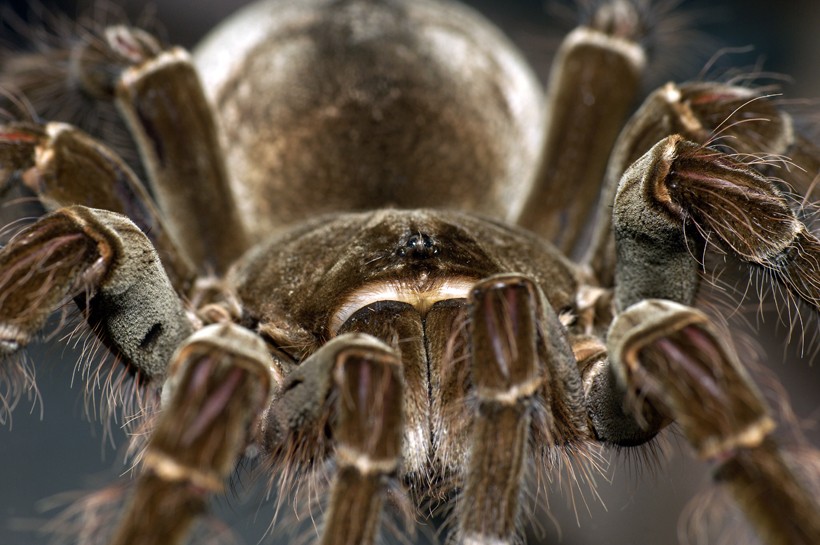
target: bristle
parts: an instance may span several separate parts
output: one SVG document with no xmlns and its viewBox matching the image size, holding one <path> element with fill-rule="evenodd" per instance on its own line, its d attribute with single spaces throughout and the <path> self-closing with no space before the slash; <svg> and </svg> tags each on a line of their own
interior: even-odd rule
<svg viewBox="0 0 820 545">
<path fill-rule="evenodd" d="M 681 6 L 683 0 L 663 0 L 654 2 L 645 0 L 627 0 L 637 11 L 640 17 L 643 30 L 640 41 L 648 54 L 649 62 L 645 84 L 646 89 L 652 89 L 671 79 L 680 79 L 688 76 L 691 68 L 701 63 L 720 46 L 718 40 L 697 28 L 706 21 L 714 21 L 716 13 L 714 9 L 694 9 Z M 586 23 L 603 0 L 575 0 L 579 7 L 579 18 L 582 24 Z"/>
<path fill-rule="evenodd" d="M 714 487 L 696 495 L 687 505 L 680 517 L 678 527 L 678 537 L 681 545 L 728 545 L 738 543 L 746 545 L 757 545 L 761 544 L 742 514 L 725 491 Z"/>
<path fill-rule="evenodd" d="M 121 508 L 127 500 L 130 488 L 127 483 L 119 483 L 91 492 L 72 492 L 53 497 L 48 502 L 43 504 L 43 509 L 54 514 L 48 521 L 38 526 L 37 533 L 48 537 L 51 543 L 59 544 L 80 543 L 84 545 L 102 545 L 110 542 Z"/>
<path fill-rule="evenodd" d="M 31 404 L 31 409 L 35 410 L 39 405 L 42 418 L 42 400 L 36 384 L 34 366 L 25 353 L 20 353 L 2 361 L 0 368 L 0 427 L 7 426 L 11 431 L 13 422 L 12 413 L 19 403 L 24 399 Z"/>
<path fill-rule="evenodd" d="M 279 536 L 283 534 L 290 536 L 288 542 L 305 544 L 315 542 L 320 534 L 320 521 L 323 514 L 327 511 L 331 481 L 334 470 L 331 463 L 313 465 L 310 469 L 302 470 L 296 475 L 292 467 L 284 468 L 274 474 L 273 479 L 281 479 L 282 483 L 275 485 L 275 510 L 266 534 Z M 310 520 L 310 525 L 304 522 Z"/>
<path fill-rule="evenodd" d="M 603 504 L 603 501 L 597 490 L 597 479 L 601 478 L 606 480 L 609 463 L 603 452 L 603 447 L 595 443 L 574 443 L 561 446 L 542 448 L 536 451 L 533 465 L 535 493 L 541 498 L 547 498 L 551 489 L 559 492 L 564 496 L 576 518 L 576 523 L 580 523 L 582 510 L 590 513 L 590 500 Z"/>
<path fill-rule="evenodd" d="M 420 514 L 414 501 L 409 497 L 407 489 L 394 481 L 391 481 L 386 491 L 386 512 L 383 517 L 381 537 L 380 542 L 387 543 L 397 543 L 401 545 L 412 545 L 417 542 L 417 534 L 424 532 L 428 534 L 428 541 L 432 541 L 433 536 L 431 530 L 423 524 L 425 519 Z"/>
<path fill-rule="evenodd" d="M 150 425 L 159 408 L 159 396 L 158 385 L 151 382 L 141 373 L 125 363 L 105 346 L 100 336 L 87 322 L 83 313 L 73 309 L 70 318 L 65 318 L 69 311 L 64 311 L 63 326 L 55 329 L 54 336 L 60 331 L 60 341 L 80 349 L 80 355 L 75 364 L 75 371 L 83 384 L 85 413 L 89 419 L 101 422 L 103 429 L 103 440 L 113 442 L 112 426 L 122 427 L 132 440 L 132 449 L 145 447 L 138 438 L 145 436 L 145 428 Z"/>
<path fill-rule="evenodd" d="M 617 458 L 617 464 L 626 468 L 627 478 L 630 483 L 637 483 L 644 480 L 657 480 L 662 474 L 669 462 L 673 451 L 682 449 L 685 441 L 678 427 L 673 425 L 666 428 L 648 442 L 636 447 L 625 447 L 617 446 L 613 447 L 613 453 Z"/>
<path fill-rule="evenodd" d="M 271 524 L 272 528 L 286 502 L 292 502 L 293 512 L 296 516 L 314 516 L 313 508 L 317 505 L 315 494 L 317 490 L 328 491 L 333 473 L 332 462 L 328 457 L 331 447 L 326 432 L 330 415 L 330 409 L 322 411 L 318 424 L 290 435 L 260 462 L 260 474 L 268 481 L 268 495 L 276 498 L 274 515 Z M 333 406 L 331 398 L 328 407 Z M 325 497 L 324 493 L 317 497 Z"/>
<path fill-rule="evenodd" d="M 35 1 L 28 22 L 8 8 L 4 9 L 0 18 L 6 26 L 23 39 L 23 44 L 0 44 L 0 110 L 17 119 L 59 121 L 71 124 L 104 142 L 118 153 L 140 177 L 144 173 L 134 143 L 112 100 L 93 96 L 81 83 L 76 64 L 77 54 L 83 47 L 95 47 L 101 51 L 105 51 L 104 30 L 108 25 L 128 23 L 125 13 L 112 2 L 96 0 L 89 14 L 75 19 L 66 14 L 48 11 Z M 156 22 L 145 16 L 140 23 L 156 28 Z M 116 65 L 112 60 L 110 69 L 115 71 Z"/>
</svg>

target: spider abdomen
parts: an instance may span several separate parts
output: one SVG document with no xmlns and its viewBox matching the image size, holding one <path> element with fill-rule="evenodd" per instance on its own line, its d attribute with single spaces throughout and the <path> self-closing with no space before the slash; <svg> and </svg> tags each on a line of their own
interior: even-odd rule
<svg viewBox="0 0 820 545">
<path fill-rule="evenodd" d="M 347 1 L 328 7 L 325 0 L 305 2 L 282 1 L 257 4 L 220 27 L 200 49 L 196 58 L 206 86 L 220 114 L 228 147 L 227 162 L 248 225 L 260 236 L 275 226 L 292 223 L 323 213 L 371 209 L 379 206 L 457 208 L 476 211 L 507 219 L 517 213 L 531 183 L 542 137 L 542 93 L 533 74 L 508 41 L 477 14 L 463 6 L 431 2 Z"/>
</svg>

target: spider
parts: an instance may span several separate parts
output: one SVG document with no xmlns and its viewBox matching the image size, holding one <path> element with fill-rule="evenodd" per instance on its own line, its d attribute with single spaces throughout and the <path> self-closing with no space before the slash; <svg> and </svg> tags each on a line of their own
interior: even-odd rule
<svg viewBox="0 0 820 545">
<path fill-rule="evenodd" d="M 518 534 L 525 474 L 535 472 L 544 480 L 594 443 L 632 446 L 649 440 L 674 418 L 701 456 L 721 461 L 720 476 L 734 484 L 749 466 L 745 457 L 764 456 L 763 468 L 780 469 L 766 408 L 716 324 L 692 309 L 702 249 L 718 247 L 777 275 L 789 293 L 817 312 L 817 241 L 794 217 L 776 182 L 709 146 L 715 133 L 736 111 L 781 119 L 770 103 L 746 88 L 721 86 L 664 87 L 654 99 L 704 107 L 696 145 L 657 132 L 651 109 L 640 110 L 619 142 L 604 189 L 605 211 L 620 181 L 614 221 L 618 250 L 609 245 L 608 214 L 599 214 L 589 260 L 578 251 L 588 237 L 579 218 L 593 214 L 599 174 L 569 195 L 563 183 L 547 187 L 559 205 L 519 187 L 495 187 L 499 180 L 550 179 L 547 166 L 537 175 L 540 135 L 531 128 L 541 109 L 538 86 L 496 32 L 458 8 L 423 2 L 416 8 L 343 1 L 326 24 L 280 27 L 282 56 L 304 42 L 320 44 L 308 71 L 300 64 L 262 116 L 245 112 L 240 100 L 257 95 L 244 77 L 212 95 L 220 110 L 231 175 L 242 182 L 230 192 L 207 110 L 181 54 L 167 53 L 149 34 L 114 26 L 74 56 L 88 91 L 106 97 L 122 81 L 119 98 L 141 149 L 144 169 L 162 214 L 116 154 L 67 126 L 9 122 L 4 128 L 4 169 L 54 211 L 17 234 L 1 252 L 4 349 L 14 354 L 40 329 L 49 312 L 74 298 L 99 339 L 133 375 L 144 397 L 162 395 L 163 402 L 117 542 L 174 542 L 224 480 L 248 443 L 258 447 L 283 482 L 319 466 L 334 480 L 321 538 L 329 542 L 370 542 L 389 483 L 406 487 L 413 499 L 451 499 L 454 539 L 476 543 L 513 541 Z M 814 497 L 794 483 L 800 509 L 752 518 L 770 542 L 814 542 Z M 769 146 L 779 138 L 756 128 L 735 133 L 740 153 L 797 153 Z M 80 175 L 53 176 L 52 165 L 71 170 L 75 156 L 110 184 L 85 185 Z M 612 32 L 639 32 L 629 4 L 614 2 Z M 205 84 L 230 69 L 219 63 L 224 43 L 202 53 Z M 578 258 L 576 265 L 537 237 L 500 222 L 517 220 Z M 438 17 L 449 22 L 425 38 L 447 53 L 435 64 L 419 29 L 434 28 Z M 596 123 L 599 135 L 614 139 L 620 116 L 607 114 Z M 276 60 L 258 60 L 248 72 L 277 81 Z M 376 207 L 382 211 L 317 219 L 319 212 Z M 289 119 L 293 111 L 323 121 L 321 132 Z M 333 39 L 351 44 L 361 64 L 345 68 L 346 54 Z M 251 159 L 236 155 L 259 142 L 275 147 Z M 619 36 L 616 46 L 634 66 L 643 61 Z M 726 206 L 745 215 L 739 219 L 703 194 L 732 196 Z M 137 227 L 120 215 L 69 206 L 76 203 L 128 213 Z M 339 101 L 318 102 L 307 90 L 326 90 Z M 455 87 L 477 103 L 446 100 Z M 493 220 L 439 208 L 459 208 L 496 216 Z M 750 513 L 756 513 L 748 490 L 737 497 Z M 706 383 L 708 392 L 674 391 L 679 380 L 688 389 Z M 178 180 L 196 180 L 196 191 L 179 191 Z M 471 86 L 446 81 L 461 69 Z M 279 175 L 241 169 L 263 163 Z M 790 476 L 769 476 L 762 484 L 789 483 Z M 162 110 L 152 97 L 175 101 L 172 110 Z M 456 41 L 442 29 L 476 34 Z M 281 119 L 282 134 L 268 129 L 269 118 Z M 308 191 L 295 186 L 303 178 L 320 185 Z M 386 59 L 367 46 L 390 45 Z M 400 71 L 415 59 L 425 70 Z M 630 96 L 615 101 L 625 115 Z M 355 193 L 337 180 L 357 180 Z M 514 86 L 515 92 L 498 90 L 499 80 Z M 616 94 L 610 84 L 596 103 Z M 436 211 L 395 209 L 436 205 Z M 413 127 L 438 137 L 429 143 Z M 704 404 L 707 416 L 688 408 Z M 421 22 L 407 29 L 405 16 Z M 727 415 L 712 428 L 712 415 Z M 318 190 L 327 209 L 313 201 Z M 178 141 L 181 126 L 190 141 Z M 795 528 L 787 520 L 803 514 Z M 487 145 L 488 132 L 500 148 Z"/>
</svg>

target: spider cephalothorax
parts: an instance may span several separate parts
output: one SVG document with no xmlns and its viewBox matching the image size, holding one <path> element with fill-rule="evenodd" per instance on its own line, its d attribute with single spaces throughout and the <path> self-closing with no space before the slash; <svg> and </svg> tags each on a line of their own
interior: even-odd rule
<svg viewBox="0 0 820 545">
<path fill-rule="evenodd" d="M 245 452 L 255 453 L 284 495 L 317 469 L 333 482 L 320 532 L 324 544 L 371 544 L 379 531 L 385 500 L 401 489 L 416 503 L 453 500 L 450 539 L 471 544 L 503 544 L 518 540 L 529 473 L 542 483 L 603 445 L 633 448 L 675 421 L 698 456 L 719 463 L 717 472 L 761 537 L 769 543 L 820 543 L 819 501 L 772 439 L 772 413 L 714 320 L 695 308 L 704 252 L 715 248 L 770 274 L 789 297 L 816 313 L 820 310 L 820 241 L 804 223 L 787 190 L 808 194 L 820 167 L 813 146 L 794 132 L 791 117 L 758 90 L 718 83 L 667 84 L 650 96 L 621 130 L 647 62 L 642 42 L 654 19 L 641 0 L 605 0 L 591 7 L 589 20 L 568 36 L 557 56 L 546 100 L 524 61 L 500 33 L 468 8 L 436 0 L 275 0 L 248 7 L 204 42 L 195 65 L 181 48 L 166 48 L 145 31 L 119 25 L 84 34 L 66 47 L 4 59 L 1 82 L 24 98 L 62 77 L 75 95 L 115 104 L 137 148 L 147 187 L 113 149 L 67 123 L 9 120 L 0 130 L 1 188 L 31 195 L 46 210 L 0 249 L 0 354 L 9 377 L 25 376 L 15 358 L 56 309 L 73 302 L 113 360 L 136 379 L 135 391 L 162 404 L 141 407 L 150 435 L 139 457 L 141 470 L 110 541 L 119 544 L 180 543 Z M 770 179 L 772 163 L 748 158 L 793 155 L 800 166 Z M 732 148 L 714 148 L 717 129 Z"/>
</svg>

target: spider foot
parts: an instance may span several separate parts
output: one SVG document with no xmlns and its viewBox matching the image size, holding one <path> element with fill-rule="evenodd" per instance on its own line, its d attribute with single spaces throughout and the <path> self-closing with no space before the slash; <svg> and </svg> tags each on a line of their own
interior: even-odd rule
<svg viewBox="0 0 820 545">
<path fill-rule="evenodd" d="M 0 354 L 9 355 L 24 347 L 41 328 L 52 311 L 84 291 L 95 292 L 113 258 L 113 249 L 106 239 L 99 235 L 76 211 L 67 210 L 46 217 L 19 233 L 0 253 Z"/>
<path fill-rule="evenodd" d="M 717 149 L 727 152 L 726 159 L 744 165 L 734 173 L 739 174 L 751 169 L 769 178 L 749 193 L 757 201 L 761 188 L 776 200 L 778 210 L 786 203 L 802 219 L 806 219 L 807 204 L 817 199 L 816 175 L 820 168 L 820 152 L 814 144 L 795 130 L 796 122 L 779 104 L 777 98 L 766 94 L 770 89 L 701 81 L 682 84 L 668 83 L 651 94 L 626 125 L 618 138 L 608 165 L 602 199 L 599 205 L 597 227 L 585 260 L 596 278 L 605 286 L 613 286 L 616 253 L 612 229 L 612 206 L 622 175 L 655 145 L 670 135 L 677 135 L 700 146 L 699 150 L 716 163 L 722 162 Z M 736 225 L 742 223 L 746 208 L 734 208 L 721 194 L 730 184 L 709 188 L 709 180 L 702 178 L 698 200 L 714 209 L 721 208 L 719 216 Z M 735 197 L 749 188 L 749 183 L 743 181 L 734 189 Z M 709 199 L 704 190 L 716 191 L 719 198 Z"/>
<path fill-rule="evenodd" d="M 609 341 L 619 365 L 614 368 L 622 384 L 628 385 L 628 396 L 637 407 L 645 400 L 651 402 L 657 409 L 678 421 L 700 457 L 716 459 L 738 447 L 756 445 L 774 429 L 774 423 L 768 415 L 768 408 L 757 390 L 728 347 L 719 341 L 708 319 L 698 311 L 668 301 L 648 300 L 631 307 L 617 318 L 610 331 Z"/>
</svg>

